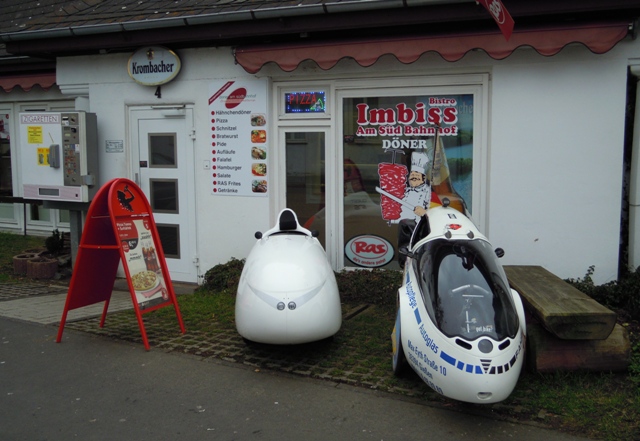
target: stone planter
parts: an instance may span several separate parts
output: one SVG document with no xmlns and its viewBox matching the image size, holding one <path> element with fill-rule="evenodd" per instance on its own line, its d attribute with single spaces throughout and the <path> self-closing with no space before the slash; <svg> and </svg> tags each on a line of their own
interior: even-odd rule
<svg viewBox="0 0 640 441">
<path fill-rule="evenodd" d="M 22 251 L 22 253 L 30 253 L 34 254 L 39 255 L 47 251 L 48 250 L 44 247 L 36 247 L 38 248 L 27 249 Z"/>
<path fill-rule="evenodd" d="M 14 275 L 23 276 L 27 274 L 27 263 L 28 261 L 38 257 L 37 253 L 26 252 L 21 254 L 20 254 L 13 257 L 13 263 Z"/>
<path fill-rule="evenodd" d="M 43 257 L 36 257 L 27 261 L 27 271 L 26 273 L 27 277 L 34 279 L 50 279 L 54 277 L 58 269 L 58 263 L 57 259 L 50 259 Z"/>
</svg>

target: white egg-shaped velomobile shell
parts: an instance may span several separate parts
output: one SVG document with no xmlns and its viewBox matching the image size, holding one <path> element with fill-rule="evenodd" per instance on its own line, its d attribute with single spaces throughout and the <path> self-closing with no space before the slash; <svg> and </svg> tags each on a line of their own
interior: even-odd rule
<svg viewBox="0 0 640 441">
<path fill-rule="evenodd" d="M 333 336 L 341 327 L 342 317 L 339 293 L 334 273 L 327 259 L 324 249 L 310 231 L 300 227 L 292 210 L 284 209 L 278 217 L 278 224 L 258 239 L 246 260 L 238 287 L 235 311 L 236 326 L 240 335 L 250 341 L 273 344 L 300 344 L 324 339 Z"/>
</svg>

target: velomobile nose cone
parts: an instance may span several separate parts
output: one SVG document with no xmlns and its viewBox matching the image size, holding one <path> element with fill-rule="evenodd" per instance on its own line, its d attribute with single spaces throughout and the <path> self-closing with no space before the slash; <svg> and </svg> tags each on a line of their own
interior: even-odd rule
<svg viewBox="0 0 640 441">
<path fill-rule="evenodd" d="M 272 293 L 297 292 L 309 290 L 323 284 L 328 276 L 329 269 L 324 252 L 307 239 L 302 237 L 295 237 L 289 240 L 282 237 L 274 237 L 259 247 L 255 252 L 247 272 L 247 283 L 253 288 Z"/>
</svg>

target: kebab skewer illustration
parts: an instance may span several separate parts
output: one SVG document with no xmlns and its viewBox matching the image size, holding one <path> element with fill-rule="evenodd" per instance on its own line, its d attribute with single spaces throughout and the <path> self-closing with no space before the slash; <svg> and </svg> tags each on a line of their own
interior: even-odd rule
<svg viewBox="0 0 640 441">
<path fill-rule="evenodd" d="M 387 219 L 385 216 L 385 209 L 382 204 L 385 199 L 390 200 L 396 210 L 389 218 L 390 222 L 395 223 L 405 219 L 418 221 L 421 216 L 425 214 L 431 200 L 432 193 L 429 180 L 427 178 L 427 168 L 430 162 L 426 153 L 421 151 L 416 151 L 411 154 L 411 167 L 407 181 L 406 176 L 406 170 L 402 177 L 397 174 L 385 176 L 384 181 L 381 173 L 381 184 L 385 183 L 385 185 L 395 191 L 390 191 L 382 185 L 375 190 L 381 194 L 381 205 L 383 208 L 383 218 Z M 392 185 L 389 185 L 389 178 L 393 179 Z"/>
<path fill-rule="evenodd" d="M 380 205 L 383 219 L 389 221 L 396 221 L 400 219 L 403 201 L 402 200 L 405 190 L 405 184 L 408 172 L 407 167 L 401 164 L 397 164 L 395 161 L 397 153 L 405 154 L 402 150 L 390 149 L 392 156 L 392 163 L 378 163 L 378 172 L 380 179 L 380 187 L 375 188 L 381 195 Z"/>
</svg>

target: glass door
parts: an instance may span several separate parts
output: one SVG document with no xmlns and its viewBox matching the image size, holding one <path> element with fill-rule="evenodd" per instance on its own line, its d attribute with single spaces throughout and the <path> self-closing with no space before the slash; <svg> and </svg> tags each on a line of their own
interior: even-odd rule
<svg viewBox="0 0 640 441">
<path fill-rule="evenodd" d="M 319 234 L 318 238 L 326 251 L 326 213 L 327 209 L 326 196 L 326 173 L 325 169 L 326 147 L 326 134 L 324 130 L 295 129 L 284 131 L 285 149 L 285 206 L 291 209 L 296 213 L 299 224 L 311 230 L 317 230 Z"/>
</svg>

